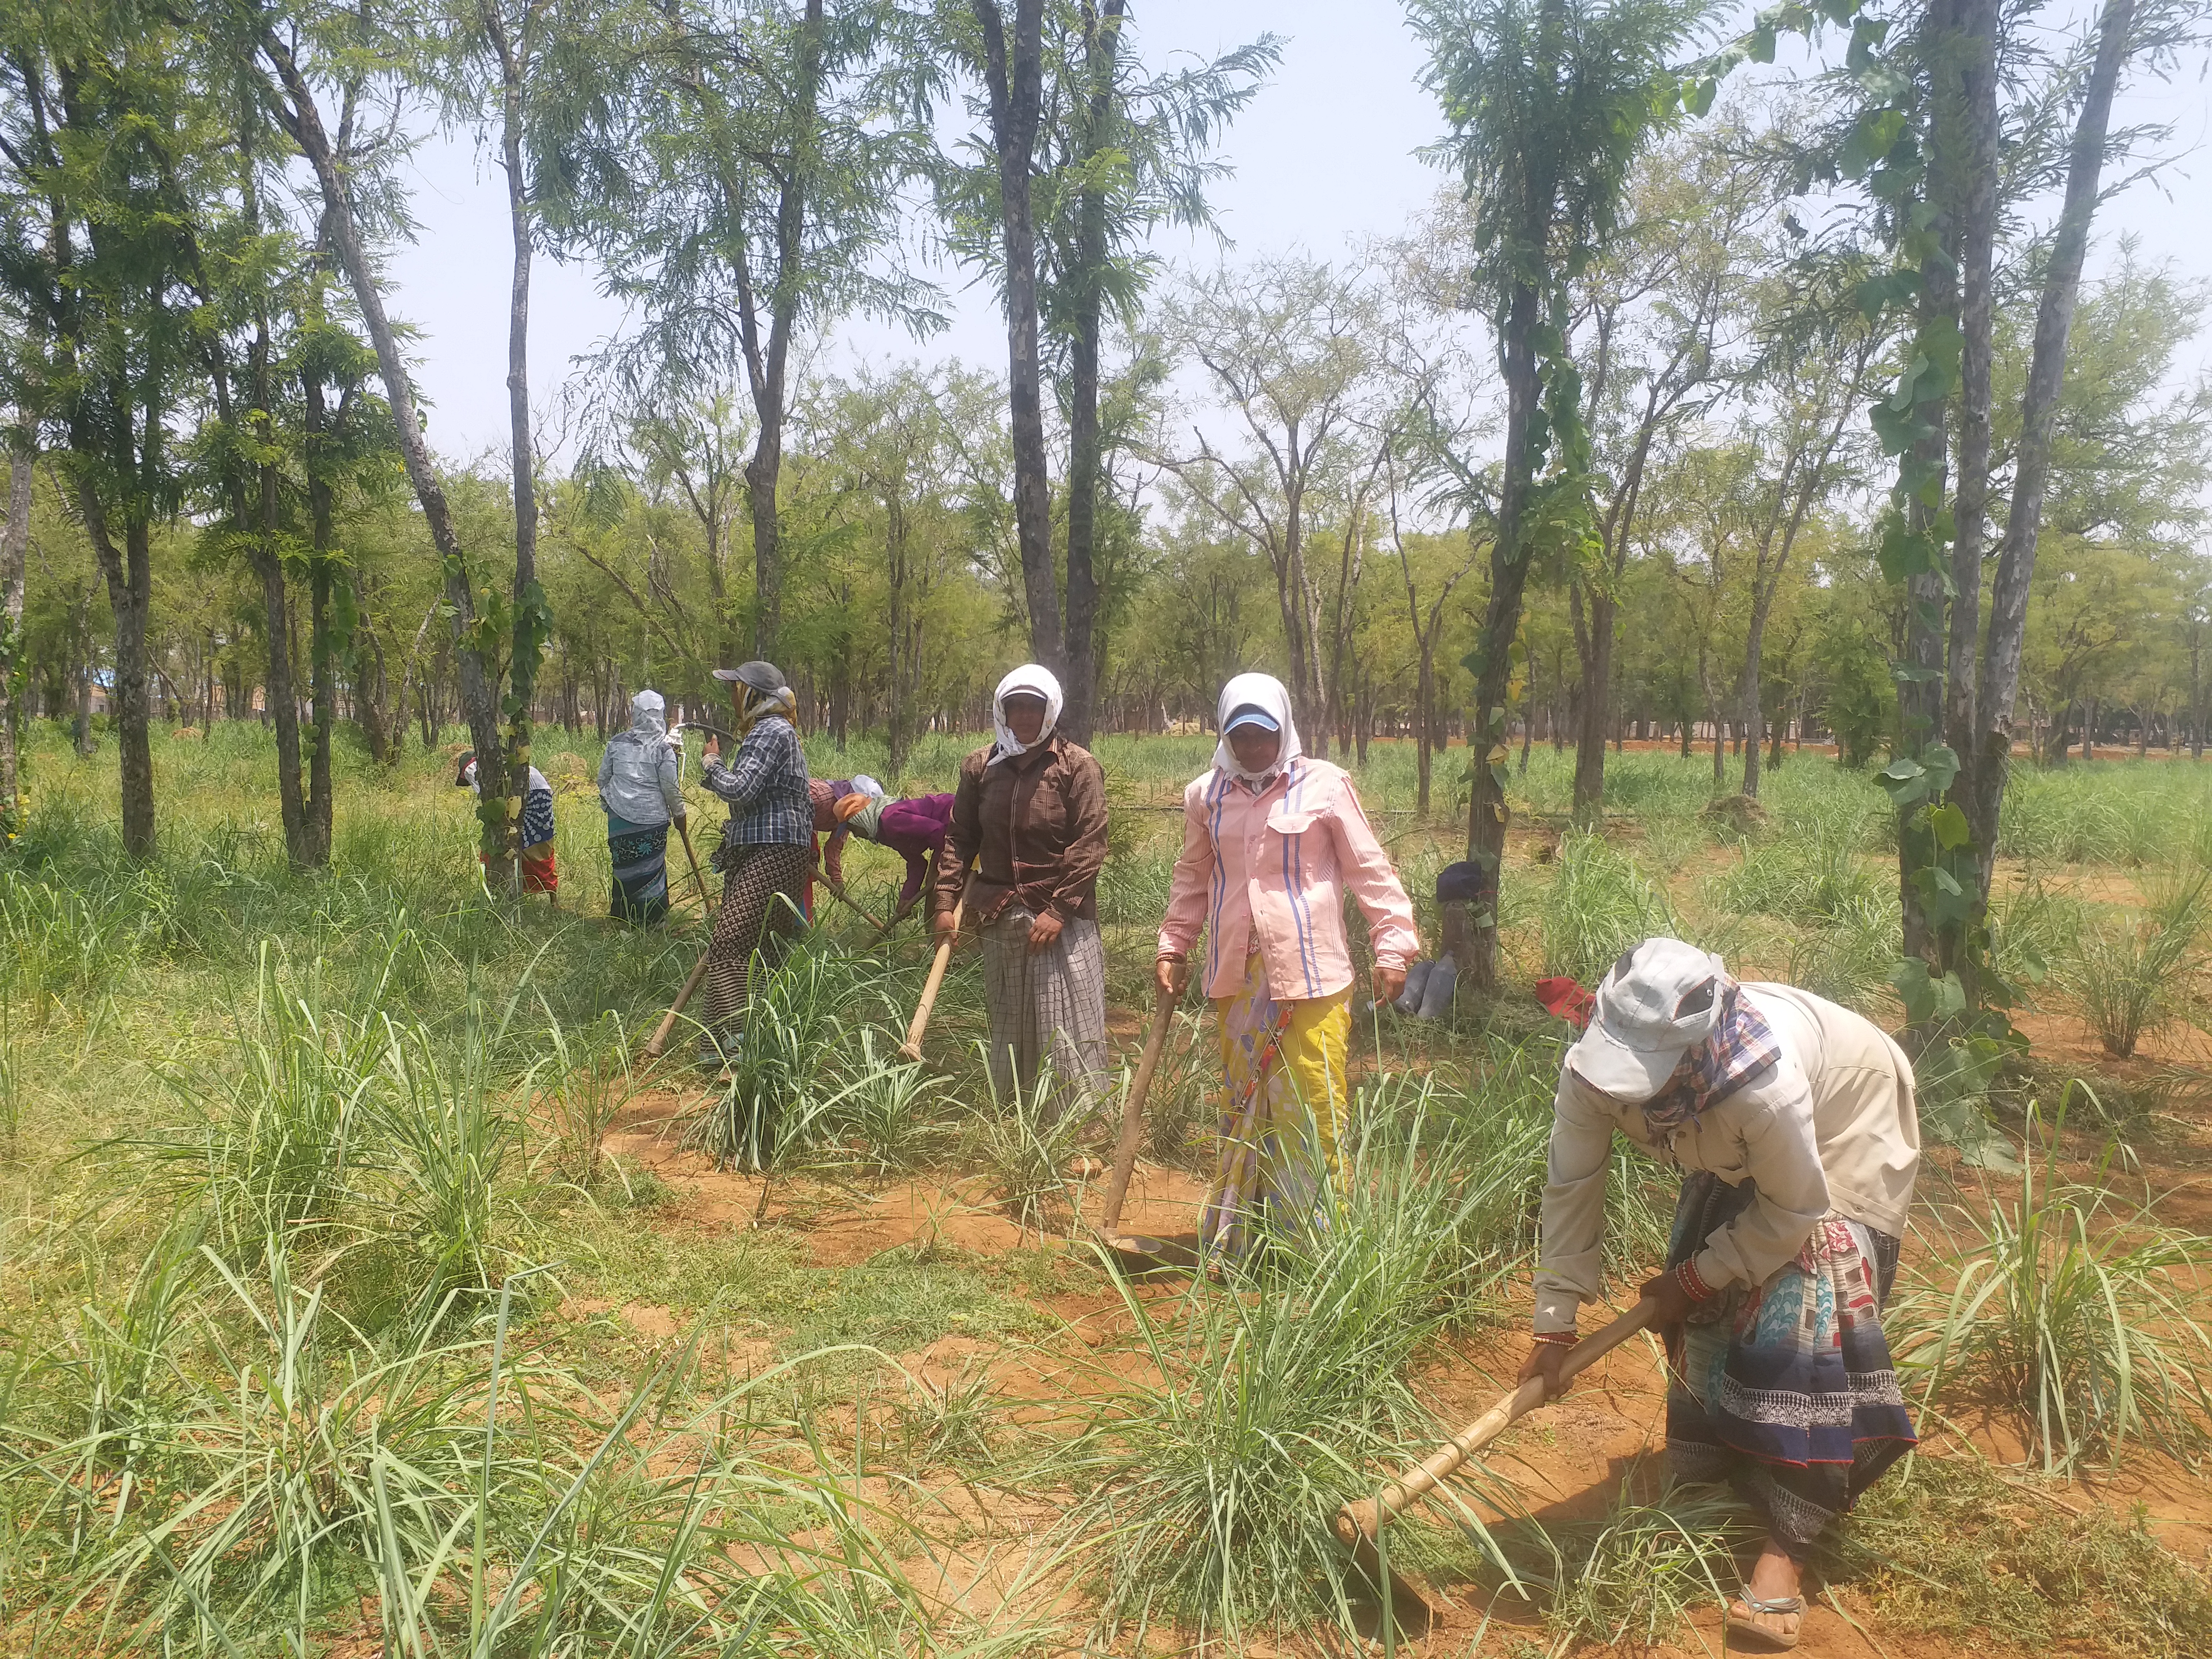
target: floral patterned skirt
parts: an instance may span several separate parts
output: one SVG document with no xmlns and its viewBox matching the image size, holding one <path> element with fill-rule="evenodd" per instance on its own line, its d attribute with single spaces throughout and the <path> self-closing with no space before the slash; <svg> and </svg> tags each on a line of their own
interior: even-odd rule
<svg viewBox="0 0 2212 1659">
<path fill-rule="evenodd" d="M 1695 1309 L 1691 1322 L 1667 1332 L 1670 1373 L 1668 1407 L 1668 1462 L 1677 1480 L 1729 1481 L 1761 1512 L 1776 1542 L 1801 1560 L 1826 1528 L 1917 1441 L 1901 1394 L 1879 1316 L 1898 1265 L 1899 1240 L 1832 1212 L 1817 1224 L 1799 1255 L 1757 1286 L 1733 1285 Z M 1751 1181 L 1733 1187 L 1701 1170 L 1686 1178 L 1674 1222 L 1668 1265 L 1686 1260 L 1750 1204 L 1757 1190 Z"/>
</svg>

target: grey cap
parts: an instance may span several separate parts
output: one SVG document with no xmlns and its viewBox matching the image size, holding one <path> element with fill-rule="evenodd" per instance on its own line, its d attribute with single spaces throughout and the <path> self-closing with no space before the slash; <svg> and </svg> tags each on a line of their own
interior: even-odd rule
<svg viewBox="0 0 2212 1659">
<path fill-rule="evenodd" d="M 1622 1103 L 1638 1103 L 1652 1099 L 1668 1079 L 1686 1051 L 1711 1035 L 1720 1019 L 1718 982 L 1726 972 L 1721 958 L 1679 940 L 1658 938 L 1645 940 L 1617 960 L 1596 990 L 1593 1016 L 1584 1035 L 1568 1050 L 1567 1062 L 1585 1083 Z"/>
<path fill-rule="evenodd" d="M 772 695 L 784 689 L 786 681 L 781 671 L 771 663 L 756 659 L 733 668 L 718 667 L 712 671 L 714 678 L 721 681 L 740 683 L 764 695 Z"/>
</svg>

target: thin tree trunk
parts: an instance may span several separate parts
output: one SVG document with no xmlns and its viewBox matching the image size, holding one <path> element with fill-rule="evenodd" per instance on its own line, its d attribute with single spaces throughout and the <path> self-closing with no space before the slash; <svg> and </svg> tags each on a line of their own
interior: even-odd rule
<svg viewBox="0 0 2212 1659">
<path fill-rule="evenodd" d="M 16 671 L 22 654 L 22 623 L 35 456 L 27 432 L 19 426 L 10 433 L 7 522 L 0 536 L 0 825 L 11 832 L 21 828 L 21 780 L 18 742 L 21 715 L 14 691 Z"/>
<path fill-rule="evenodd" d="M 520 890 L 521 817 L 532 766 L 532 713 L 544 641 L 550 630 L 550 613 L 534 570 L 538 514 L 535 495 L 532 418 L 529 404 L 527 352 L 534 238 L 533 215 L 522 148 L 524 82 L 530 43 L 520 36 L 510 37 L 496 3 L 483 8 L 486 27 L 501 61 L 502 82 L 501 149 L 509 206 L 512 252 L 507 377 L 516 565 L 512 590 L 512 641 L 505 739 L 507 799 L 503 816 L 507 879 Z M 480 764 L 479 778 L 494 776 Z"/>
<path fill-rule="evenodd" d="M 907 575 L 908 527 L 903 502 L 894 493 L 885 492 L 887 579 L 890 631 L 889 655 L 889 771 L 894 781 L 902 774 L 912 743 L 915 698 L 919 691 L 919 663 L 913 660 Z"/>
<path fill-rule="evenodd" d="M 323 124 L 314 94 L 274 27 L 264 27 L 260 47 L 279 76 L 289 101 L 289 128 L 316 173 L 332 242 L 375 351 L 404 465 L 441 562 L 443 584 L 458 665 L 461 703 L 483 774 L 502 771 L 496 668 L 489 668 L 471 639 L 477 611 L 464 554 L 436 465 L 428 453 L 399 342 L 384 307 L 341 165 Z M 478 802 L 483 847 L 489 856 L 497 857 L 505 843 L 506 797 L 486 788 Z"/>
<path fill-rule="evenodd" d="M 121 550 L 115 546 L 105 506 L 95 490 L 87 484 L 78 492 L 86 528 L 106 582 L 115 628 L 115 662 L 108 708 L 118 737 L 122 832 L 125 853 L 135 860 L 151 860 L 155 852 L 155 812 L 149 728 L 149 699 L 147 639 L 151 585 L 149 526 L 126 519 Z M 88 676 L 83 706 L 88 708 Z"/>
<path fill-rule="evenodd" d="M 1953 591 L 1949 611 L 1943 720 L 1944 739 L 1967 762 L 1974 742 L 1977 653 L 1980 641 L 1980 600 L 1990 464 L 1993 309 L 1991 279 L 1998 179 L 1997 48 L 1998 0 L 1960 0 L 1959 37 L 1961 57 L 1957 73 L 1962 146 L 1958 220 L 1960 324 L 1962 341 L 1951 568 Z"/>
<path fill-rule="evenodd" d="M 1093 731 L 1097 670 L 1096 544 L 1102 449 L 1098 410 L 1103 275 L 1108 257 L 1105 191 L 1094 179 L 1102 158 L 1112 146 L 1116 55 L 1127 0 L 1106 0 L 1096 8 L 1086 0 L 1080 9 L 1089 85 L 1079 167 L 1090 185 L 1079 196 L 1070 372 L 1066 663 L 1061 726 L 1077 744 L 1089 744 Z"/>
<path fill-rule="evenodd" d="M 2023 404 L 2010 511 L 1991 591 L 1990 611 L 1980 672 L 1977 728 L 1970 738 L 1972 782 L 1966 806 L 1978 854 L 1979 898 L 1987 903 L 2009 764 L 2012 717 L 2019 682 L 2028 599 L 2070 327 L 2095 208 L 2112 101 L 2128 52 L 2135 0 L 2108 0 L 2100 19 L 2098 46 L 2071 146 L 2064 200 L 2045 275 Z"/>
<path fill-rule="evenodd" d="M 1010 46 L 998 0 L 969 0 L 984 37 L 989 112 L 999 173 L 1009 364 L 1009 409 L 1014 470 L 1014 505 L 1019 552 L 1030 615 L 1031 652 L 1035 659 L 1058 672 L 1065 669 L 1056 575 L 1052 549 L 1049 493 L 1042 410 L 1036 246 L 1031 198 L 1031 179 L 1042 96 L 1042 0 L 1015 0 L 1013 37 Z"/>
<path fill-rule="evenodd" d="M 1528 436 L 1541 391 L 1534 344 L 1540 298 L 1531 283 L 1515 283 L 1509 303 L 1501 356 L 1509 393 L 1504 448 L 1506 462 L 1492 556 L 1491 592 L 1480 640 L 1473 725 L 1469 732 L 1472 781 L 1468 843 L 1468 860 L 1501 880 L 1507 813 L 1503 788 L 1502 762 L 1512 645 L 1518 632 L 1528 563 L 1522 544 L 1522 521 L 1530 479 Z M 1494 913 L 1474 927 L 1470 983 L 1486 993 L 1497 986 L 1497 935 Z"/>
</svg>

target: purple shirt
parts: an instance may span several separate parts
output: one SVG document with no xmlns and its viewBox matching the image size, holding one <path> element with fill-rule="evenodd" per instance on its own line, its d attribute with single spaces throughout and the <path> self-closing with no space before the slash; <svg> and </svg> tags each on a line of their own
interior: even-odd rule
<svg viewBox="0 0 2212 1659">
<path fill-rule="evenodd" d="M 880 811 L 876 843 L 899 853 L 906 860 L 908 872 L 898 899 L 902 904 L 919 895 L 936 854 L 941 849 L 947 836 L 956 796 L 951 793 L 888 801 Z"/>
</svg>

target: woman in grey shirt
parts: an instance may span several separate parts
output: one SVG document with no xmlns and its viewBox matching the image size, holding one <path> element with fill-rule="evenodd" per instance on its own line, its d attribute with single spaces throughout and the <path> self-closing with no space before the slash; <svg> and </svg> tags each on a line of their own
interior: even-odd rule
<svg viewBox="0 0 2212 1659">
<path fill-rule="evenodd" d="M 671 823 L 683 822 L 686 813 L 679 784 L 679 751 L 665 724 L 664 698 L 650 690 L 639 691 L 631 701 L 631 725 L 608 742 L 598 771 L 598 787 L 607 818 L 607 834 L 612 876 L 610 914 L 617 920 L 643 924 L 659 921 L 669 907 L 665 848 Z"/>
</svg>

